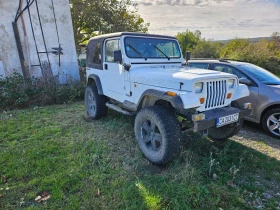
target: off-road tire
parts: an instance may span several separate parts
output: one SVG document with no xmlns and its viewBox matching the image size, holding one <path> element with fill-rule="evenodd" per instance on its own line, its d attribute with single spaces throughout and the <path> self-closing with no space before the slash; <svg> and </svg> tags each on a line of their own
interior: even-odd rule
<svg viewBox="0 0 280 210">
<path fill-rule="evenodd" d="M 224 141 L 229 138 L 239 133 L 239 132 L 243 125 L 244 119 L 242 118 L 243 119 L 239 119 L 239 123 L 236 123 L 227 125 L 217 128 L 218 127 L 213 127 L 208 129 L 208 136 L 214 141 Z"/>
<path fill-rule="evenodd" d="M 107 115 L 107 111 L 108 109 L 106 105 L 107 99 L 104 95 L 99 95 L 97 89 L 98 88 L 94 85 L 89 85 L 85 90 L 85 100 L 87 117 L 91 119 L 98 119 L 102 117 Z"/>
<path fill-rule="evenodd" d="M 274 108 L 276 109 L 272 109 L 266 112 L 262 118 L 261 123 L 262 126 L 265 132 L 271 136 L 275 138 L 276 138 L 280 139 L 280 108 Z M 273 127 L 268 127 L 271 126 Z"/>
<path fill-rule="evenodd" d="M 136 117 L 134 126 L 136 139 L 140 148 L 140 149 L 146 158 L 153 163 L 161 165 L 169 162 L 179 155 L 181 148 L 181 131 L 179 123 L 174 114 L 173 114 L 167 109 L 163 107 L 159 106 L 151 106 L 143 109 L 139 111 Z"/>
</svg>

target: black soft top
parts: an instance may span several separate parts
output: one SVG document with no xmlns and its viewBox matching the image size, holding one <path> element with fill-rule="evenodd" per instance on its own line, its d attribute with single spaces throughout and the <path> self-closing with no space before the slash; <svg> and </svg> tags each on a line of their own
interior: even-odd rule
<svg viewBox="0 0 280 210">
<path fill-rule="evenodd" d="M 88 43 L 87 47 L 86 66 L 89 67 L 102 70 L 103 68 L 102 62 L 104 61 L 102 50 L 104 50 L 102 48 L 104 40 L 108 38 L 119 37 L 124 35 L 139 36 L 146 37 L 163 38 L 172 39 L 176 39 L 175 37 L 164 35 L 148 34 L 144 33 L 130 32 L 115 32 L 117 33 L 112 33 L 101 35 L 96 36 L 91 38 Z M 99 55 L 100 59 L 101 60 L 95 60 Z"/>
</svg>

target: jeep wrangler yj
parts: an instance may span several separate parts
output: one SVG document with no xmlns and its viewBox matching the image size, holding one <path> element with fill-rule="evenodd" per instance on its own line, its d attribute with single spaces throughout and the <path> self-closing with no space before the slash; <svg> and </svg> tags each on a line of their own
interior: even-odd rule
<svg viewBox="0 0 280 210">
<path fill-rule="evenodd" d="M 234 100 L 248 96 L 248 88 L 244 85 L 240 85 L 236 76 L 231 74 L 202 69 L 200 70 L 186 67 L 178 42 L 175 37 L 137 33 L 124 32 L 98 36 L 91 38 L 88 44 L 86 62 L 87 87 L 85 91 L 85 100 L 88 118 L 97 119 L 107 114 L 107 107 L 127 115 L 135 116 L 135 134 L 139 147 L 147 159 L 156 164 L 164 164 L 174 159 L 179 153 L 181 146 L 181 132 L 186 130 L 201 131 L 214 140 L 225 140 L 238 132 L 242 124 L 243 118 L 250 113 L 250 103 L 245 103 L 243 107 L 235 106 Z"/>
</svg>

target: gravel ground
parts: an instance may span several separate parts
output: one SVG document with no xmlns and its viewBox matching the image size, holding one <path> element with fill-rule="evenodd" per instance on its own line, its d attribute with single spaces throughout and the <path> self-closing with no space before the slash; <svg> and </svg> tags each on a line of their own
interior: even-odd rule
<svg viewBox="0 0 280 210">
<path fill-rule="evenodd" d="M 277 139 L 270 136 L 265 133 L 264 132 L 261 127 L 257 124 L 249 122 L 245 122 L 243 128 L 239 133 L 239 134 L 231 138 L 232 139 L 240 143 L 253 149 L 255 149 L 265 154 L 270 157 L 277 158 L 275 159 L 280 160 L 280 139 Z"/>
<path fill-rule="evenodd" d="M 244 191 L 244 196 L 247 203 L 251 206 L 256 209 L 275 209 L 280 210 L 280 184 L 278 180 L 273 178 L 268 180 L 264 178 L 261 172 L 260 172 L 256 174 L 247 174 L 247 176 L 243 177 L 243 181 L 240 182 L 244 184 L 251 182 L 247 178 L 249 175 L 254 178 L 254 185 L 262 188 L 264 192 L 255 191 L 248 192 Z M 255 149 L 269 157 L 274 158 L 280 161 L 280 140 L 272 137 L 266 134 L 258 124 L 253 123 L 249 122 L 245 122 L 243 128 L 239 133 L 239 134 L 231 138 L 231 139 L 253 149 Z M 275 199 L 277 203 L 273 208 L 266 207 L 266 203 L 271 199 Z M 276 178 L 279 173 L 278 171 L 274 171 Z"/>
</svg>

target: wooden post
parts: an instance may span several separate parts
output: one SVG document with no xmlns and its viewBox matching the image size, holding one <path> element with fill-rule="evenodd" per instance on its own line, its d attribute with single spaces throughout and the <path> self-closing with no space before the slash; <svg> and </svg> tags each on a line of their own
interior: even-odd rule
<svg viewBox="0 0 280 210">
<path fill-rule="evenodd" d="M 13 29 L 16 42 L 18 53 L 19 57 L 22 70 L 23 76 L 25 81 L 25 83 L 30 76 L 29 73 L 24 64 L 24 57 L 21 43 L 18 29 L 17 22 L 12 22 Z"/>
</svg>

